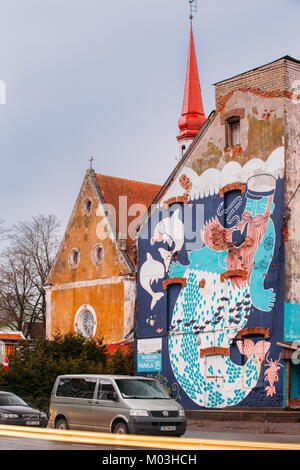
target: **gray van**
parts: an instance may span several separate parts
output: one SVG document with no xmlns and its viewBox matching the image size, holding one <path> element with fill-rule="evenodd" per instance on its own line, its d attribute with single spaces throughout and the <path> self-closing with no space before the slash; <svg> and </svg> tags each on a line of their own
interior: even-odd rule
<svg viewBox="0 0 300 470">
<path fill-rule="evenodd" d="M 172 435 L 177 436 L 183 435 L 186 430 L 186 419 L 183 407 L 170 397 L 157 381 L 139 376 L 85 375 L 63 375 L 57 377 L 52 392 L 50 402 L 50 408 L 49 427 L 63 429 L 73 429 L 124 434 Z"/>
</svg>

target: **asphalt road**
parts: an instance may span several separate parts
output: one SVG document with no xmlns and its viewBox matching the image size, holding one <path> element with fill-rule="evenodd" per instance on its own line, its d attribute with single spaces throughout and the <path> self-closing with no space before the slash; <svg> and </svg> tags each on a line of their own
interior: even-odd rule
<svg viewBox="0 0 300 470">
<path fill-rule="evenodd" d="M 300 444 L 300 423 L 273 423 L 241 421 L 226 421 L 222 422 L 214 421 L 202 421 L 190 421 L 186 432 L 183 437 L 191 438 L 208 439 L 235 440 L 241 441 L 260 442 L 285 443 Z M 109 446 L 89 444 L 82 444 L 41 440 L 34 439 L 9 437 L 5 436 L 0 438 L 0 450 L 12 451 L 17 450 L 39 450 L 52 451 L 61 450 L 65 451 L 70 450 L 91 450 L 100 451 L 111 450 L 115 451 L 128 450 L 134 450 L 136 448 L 113 445 Z"/>
</svg>

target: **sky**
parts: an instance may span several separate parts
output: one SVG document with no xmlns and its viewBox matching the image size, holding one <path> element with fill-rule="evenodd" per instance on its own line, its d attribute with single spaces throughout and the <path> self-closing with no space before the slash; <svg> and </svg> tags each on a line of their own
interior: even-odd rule
<svg viewBox="0 0 300 470">
<path fill-rule="evenodd" d="M 29 220 L 32 216 L 54 214 L 61 221 L 62 233 L 66 227 L 92 155 L 94 169 L 98 173 L 152 183 L 163 184 L 176 165 L 179 152 L 176 138 L 182 106 L 189 42 L 189 0 L 0 0 L 0 81 L 5 84 L 5 105 L 0 99 L 0 144 L 1 152 L 0 217 L 8 228 L 20 221 Z M 211 0 L 207 2 L 198 0 L 198 10 L 193 19 L 193 29 L 203 101 L 206 117 L 215 109 L 214 83 L 275 60 L 287 54 L 300 60 L 300 0 Z"/>
</svg>

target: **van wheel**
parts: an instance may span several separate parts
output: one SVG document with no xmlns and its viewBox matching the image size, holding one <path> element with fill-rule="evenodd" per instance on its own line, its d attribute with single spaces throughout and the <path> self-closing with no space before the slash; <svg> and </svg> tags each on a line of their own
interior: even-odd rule
<svg viewBox="0 0 300 470">
<path fill-rule="evenodd" d="M 127 434 L 129 433 L 128 428 L 126 424 L 126 423 L 119 421 L 113 428 L 113 433 L 120 434 Z"/>
<path fill-rule="evenodd" d="M 66 420 L 67 419 L 61 418 L 59 419 L 55 422 L 55 428 L 57 429 L 68 430 L 69 428 L 68 424 Z"/>
</svg>

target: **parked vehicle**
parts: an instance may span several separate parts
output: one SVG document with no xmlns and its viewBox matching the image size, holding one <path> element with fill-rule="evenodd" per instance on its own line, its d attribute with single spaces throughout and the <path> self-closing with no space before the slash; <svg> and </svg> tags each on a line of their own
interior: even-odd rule
<svg viewBox="0 0 300 470">
<path fill-rule="evenodd" d="M 127 434 L 169 435 L 180 436 L 186 432 L 186 420 L 184 409 L 166 393 L 157 381 L 139 376 L 85 375 L 65 375 L 57 377 L 51 394 L 50 407 L 49 426 L 53 428 L 86 430 Z"/>
<path fill-rule="evenodd" d="M 0 424 L 18 425 L 25 426 L 30 426 L 47 427 L 48 422 L 48 418 L 47 414 L 40 411 L 36 409 L 34 409 L 23 400 L 15 394 L 3 391 L 0 391 Z"/>
</svg>

